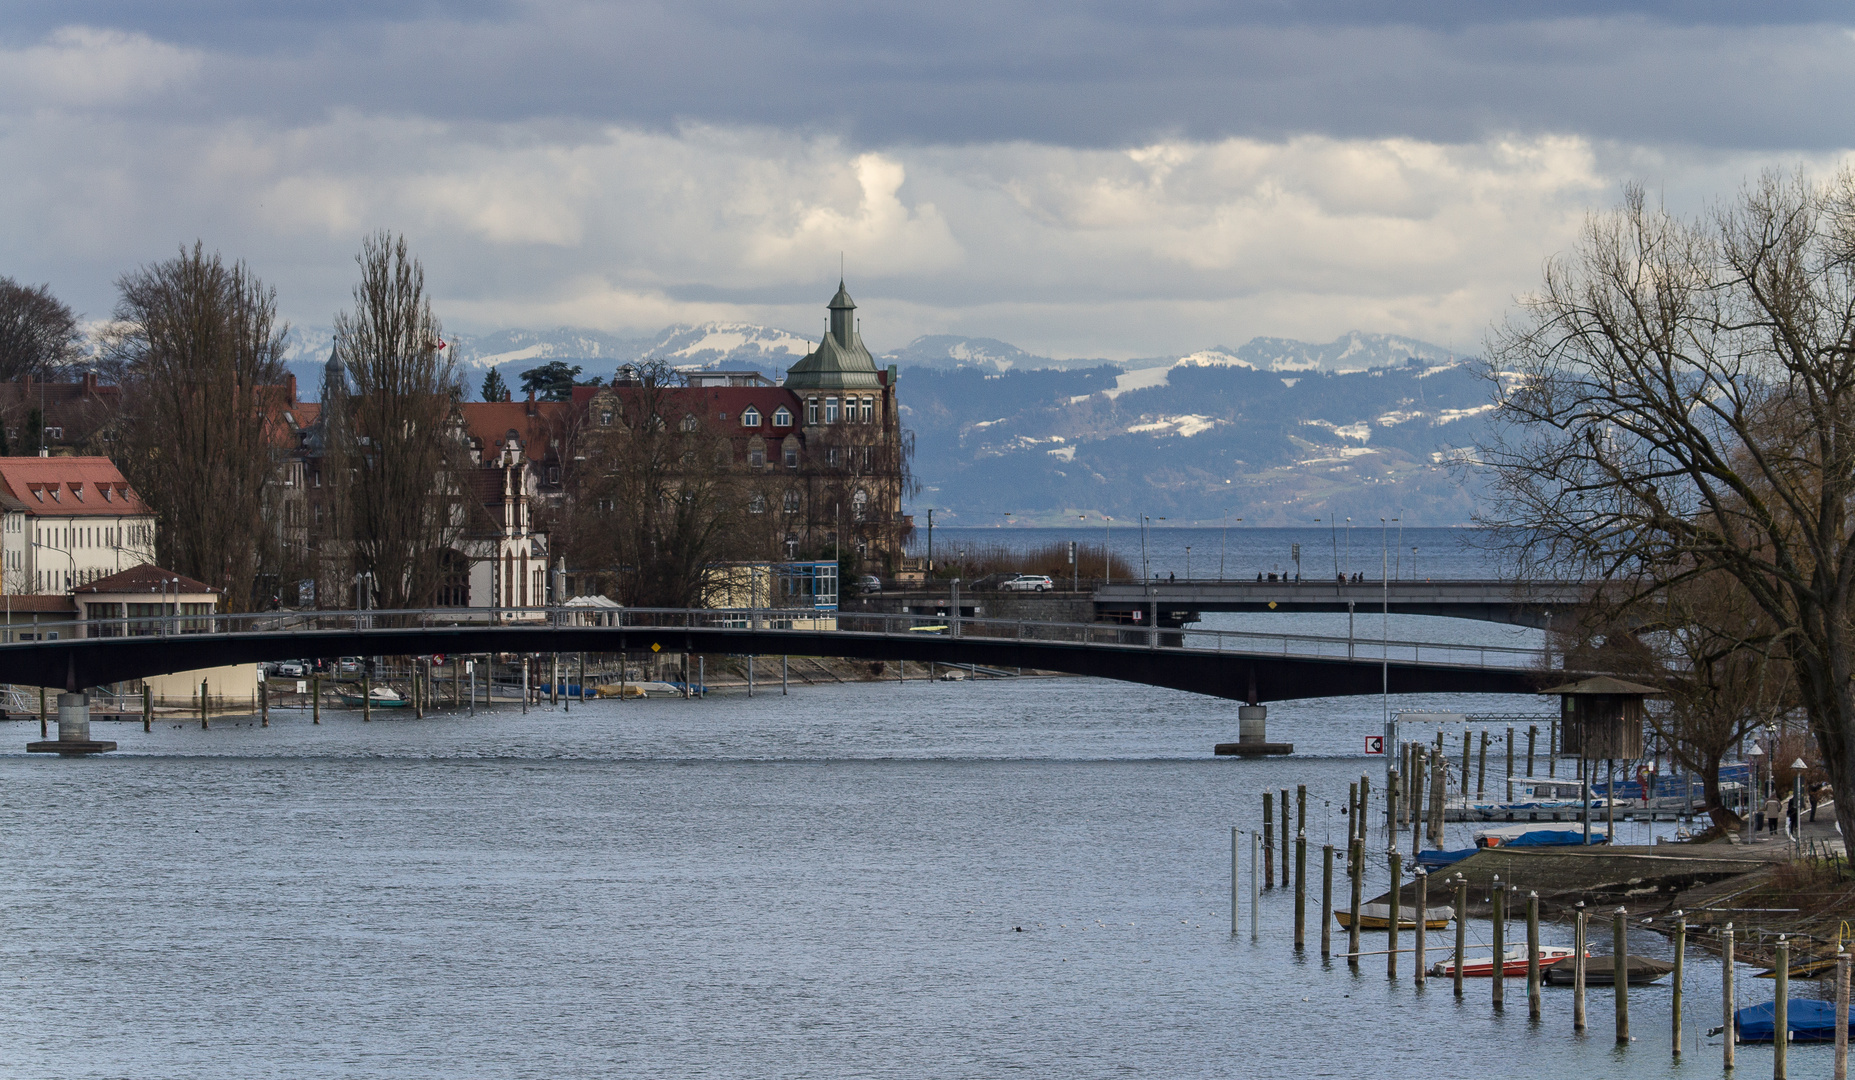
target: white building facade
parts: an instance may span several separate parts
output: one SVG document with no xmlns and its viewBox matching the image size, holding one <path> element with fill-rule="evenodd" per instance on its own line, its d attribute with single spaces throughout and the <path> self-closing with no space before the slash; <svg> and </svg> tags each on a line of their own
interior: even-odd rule
<svg viewBox="0 0 1855 1080">
<path fill-rule="evenodd" d="M 155 522 L 152 512 L 109 459 L 101 457 L 0 457 L 0 590 L 9 595 L 65 595 L 88 584 L 154 560 Z"/>
</svg>

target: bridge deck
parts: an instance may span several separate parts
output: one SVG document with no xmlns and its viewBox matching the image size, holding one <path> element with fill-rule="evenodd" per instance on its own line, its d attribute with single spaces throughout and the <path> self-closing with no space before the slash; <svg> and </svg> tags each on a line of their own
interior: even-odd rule
<svg viewBox="0 0 1855 1080">
<path fill-rule="evenodd" d="M 1193 579 L 1101 585 L 1092 595 L 1098 612 L 1109 613 L 1144 609 L 1235 612 L 1293 611 L 1312 612 L 1381 611 L 1455 617 L 1543 627 L 1556 615 L 1581 605 L 1589 596 L 1590 585 L 1567 581 L 1450 580 L 1341 582 L 1329 580 L 1277 581 L 1222 581 Z"/>
</svg>

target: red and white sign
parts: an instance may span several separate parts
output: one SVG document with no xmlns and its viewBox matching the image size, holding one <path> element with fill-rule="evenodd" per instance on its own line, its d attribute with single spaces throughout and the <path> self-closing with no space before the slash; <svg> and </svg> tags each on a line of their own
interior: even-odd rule
<svg viewBox="0 0 1855 1080">
<path fill-rule="evenodd" d="M 1384 735 L 1365 736 L 1365 754 L 1369 756 L 1382 756 L 1384 752 Z"/>
</svg>

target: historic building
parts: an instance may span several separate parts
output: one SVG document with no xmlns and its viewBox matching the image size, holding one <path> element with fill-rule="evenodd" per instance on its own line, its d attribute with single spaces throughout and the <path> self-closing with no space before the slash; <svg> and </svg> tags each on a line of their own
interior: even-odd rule
<svg viewBox="0 0 1855 1080">
<path fill-rule="evenodd" d="M 5 594 L 68 595 L 73 589 L 153 560 L 155 543 L 154 514 L 108 458 L 64 456 L 0 457 L 0 556 Z"/>
</svg>

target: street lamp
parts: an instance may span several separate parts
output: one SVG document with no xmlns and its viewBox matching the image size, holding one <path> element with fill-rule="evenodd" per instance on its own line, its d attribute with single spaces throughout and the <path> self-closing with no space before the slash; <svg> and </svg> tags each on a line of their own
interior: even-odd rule
<svg viewBox="0 0 1855 1080">
<path fill-rule="evenodd" d="M 1801 826 L 1801 816 L 1803 775 L 1808 767 L 1805 761 L 1800 757 L 1793 761 L 1791 766 L 1793 770 L 1793 789 L 1791 815 L 1797 815 Z M 1787 831 L 1791 831 L 1791 840 L 1796 843 L 1799 839 L 1797 831 L 1789 828 L 1789 814 L 1786 818 Z"/>
<path fill-rule="evenodd" d="M 1748 841 L 1756 838 L 1753 832 L 1754 810 L 1754 803 L 1762 804 L 1762 784 L 1759 779 L 1759 765 L 1764 753 L 1755 740 L 1746 755 L 1749 759 L 1748 770 L 1747 799 L 1744 820 Z"/>
</svg>

